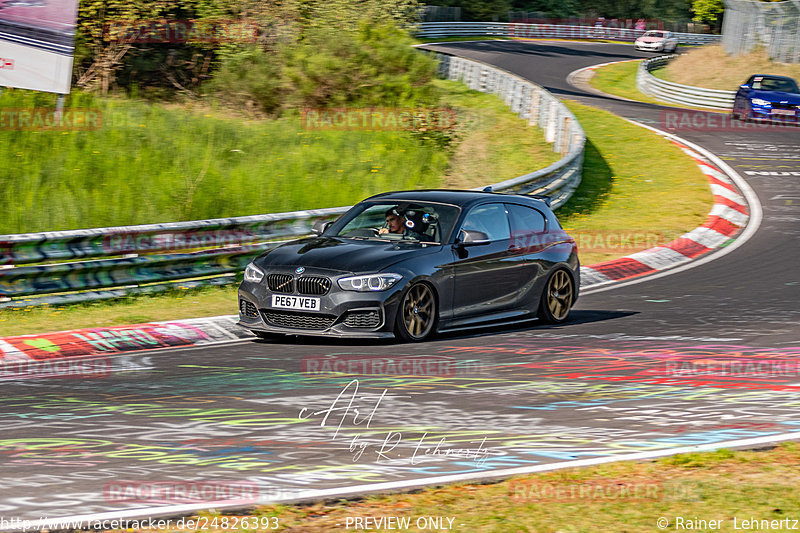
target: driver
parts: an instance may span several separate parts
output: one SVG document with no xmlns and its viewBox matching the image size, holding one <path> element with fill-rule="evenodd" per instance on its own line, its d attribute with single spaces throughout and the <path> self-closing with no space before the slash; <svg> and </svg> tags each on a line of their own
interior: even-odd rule
<svg viewBox="0 0 800 533">
<path fill-rule="evenodd" d="M 405 230 L 404 224 L 405 220 L 396 207 L 394 207 L 386 211 L 385 215 L 386 227 L 382 227 L 379 231 L 379 234 L 393 233 L 398 234 L 403 234 Z"/>
</svg>

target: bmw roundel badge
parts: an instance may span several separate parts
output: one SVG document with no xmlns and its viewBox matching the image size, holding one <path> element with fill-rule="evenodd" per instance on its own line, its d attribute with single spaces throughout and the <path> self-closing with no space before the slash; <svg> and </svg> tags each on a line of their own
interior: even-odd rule
<svg viewBox="0 0 800 533">
<path fill-rule="evenodd" d="M 305 270 L 305 268 L 303 267 L 299 267 L 295 269 L 295 273 L 299 275 L 303 273 Z"/>
</svg>

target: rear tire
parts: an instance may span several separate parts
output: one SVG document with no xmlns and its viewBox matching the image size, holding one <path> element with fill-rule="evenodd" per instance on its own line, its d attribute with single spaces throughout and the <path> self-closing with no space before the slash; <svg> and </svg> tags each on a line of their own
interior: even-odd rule
<svg viewBox="0 0 800 533">
<path fill-rule="evenodd" d="M 564 268 L 559 268 L 551 273 L 546 282 L 541 297 L 538 312 L 538 317 L 544 322 L 550 324 L 559 324 L 566 321 L 575 298 L 575 285 L 572 277 Z"/>
<path fill-rule="evenodd" d="M 438 315 L 437 301 L 432 288 L 427 283 L 415 283 L 407 288 L 401 297 L 396 316 L 394 332 L 397 338 L 406 342 L 420 342 L 426 340 L 435 332 Z"/>
</svg>

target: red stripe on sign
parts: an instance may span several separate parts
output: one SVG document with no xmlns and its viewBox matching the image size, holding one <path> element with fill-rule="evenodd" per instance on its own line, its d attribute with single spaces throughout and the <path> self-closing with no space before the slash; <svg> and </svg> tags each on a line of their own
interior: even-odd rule
<svg viewBox="0 0 800 533">
<path fill-rule="evenodd" d="M 643 275 L 656 271 L 655 269 L 636 260 L 628 257 L 627 257 L 592 265 L 591 268 L 599 272 L 612 280 L 621 280 Z"/>
<path fill-rule="evenodd" d="M 740 203 L 734 200 L 723 197 L 724 196 L 715 195 L 714 198 L 715 204 L 723 205 L 731 208 L 743 214 L 748 215 L 747 206 Z"/>
<path fill-rule="evenodd" d="M 711 250 L 711 249 L 691 239 L 682 237 L 663 245 L 666 247 L 678 252 L 687 257 L 693 258 Z"/>
<path fill-rule="evenodd" d="M 738 232 L 741 228 L 740 226 L 736 225 L 725 219 L 718 216 L 712 216 L 707 219 L 706 223 L 702 226 L 713 230 L 727 236 L 731 236 Z"/>
</svg>

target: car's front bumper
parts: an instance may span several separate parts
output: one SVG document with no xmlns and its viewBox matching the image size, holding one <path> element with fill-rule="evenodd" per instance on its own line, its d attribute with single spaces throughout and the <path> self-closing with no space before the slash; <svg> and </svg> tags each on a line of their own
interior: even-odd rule
<svg viewBox="0 0 800 533">
<path fill-rule="evenodd" d="M 750 118 L 754 120 L 774 122 L 793 124 L 797 124 L 800 123 L 800 110 L 795 110 L 793 115 L 779 114 L 774 113 L 774 109 L 755 106 L 751 105 Z"/>
<path fill-rule="evenodd" d="M 645 43 L 635 42 L 635 48 L 646 51 L 663 51 L 665 47 L 665 43 L 649 43 L 643 42 Z"/>
<path fill-rule="evenodd" d="M 239 325 L 250 330 L 276 334 L 312 336 L 367 338 L 390 338 L 394 336 L 393 330 L 402 284 L 381 292 L 361 292 L 340 290 L 333 276 L 332 285 L 327 294 L 317 296 L 320 300 L 320 311 L 302 311 L 272 308 L 272 294 L 284 294 L 270 291 L 265 282 L 256 283 L 243 281 L 238 290 L 239 312 Z"/>
</svg>

